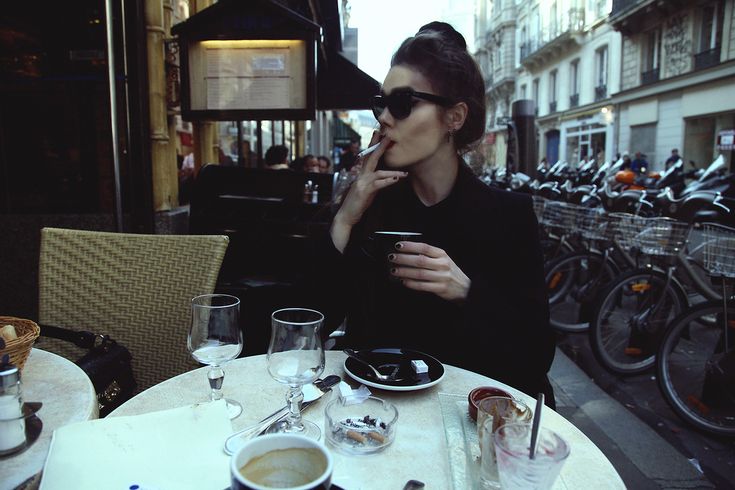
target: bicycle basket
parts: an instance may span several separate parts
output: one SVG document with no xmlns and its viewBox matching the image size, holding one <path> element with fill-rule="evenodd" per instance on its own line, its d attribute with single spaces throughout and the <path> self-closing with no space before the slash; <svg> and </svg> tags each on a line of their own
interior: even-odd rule
<svg viewBox="0 0 735 490">
<path fill-rule="evenodd" d="M 543 210 L 542 224 L 548 227 L 557 228 L 564 230 L 570 230 L 574 228 L 577 214 L 577 210 L 580 206 L 562 202 L 548 200 Z"/>
<path fill-rule="evenodd" d="M 643 228 L 645 221 L 643 218 L 632 214 L 619 212 L 615 212 L 607 214 L 608 223 L 606 231 L 608 239 L 617 241 L 622 248 L 629 250 L 635 245 L 633 240 Z"/>
<path fill-rule="evenodd" d="M 649 255 L 662 256 L 676 256 L 686 243 L 690 227 L 687 223 L 664 217 L 646 218 L 637 217 L 643 222 L 643 227 L 639 233 L 633 238 L 633 244 L 639 247 L 642 253 Z"/>
<path fill-rule="evenodd" d="M 712 275 L 723 276 L 731 278 L 735 278 L 735 229 L 712 223 L 706 223 L 701 226 L 701 231 L 703 239 L 703 264 L 705 269 Z"/>
<path fill-rule="evenodd" d="M 603 208 L 593 208 L 581 207 L 577 209 L 576 224 L 576 230 L 580 232 L 583 237 L 590 240 L 602 240 L 608 238 L 607 234 L 608 218 Z"/>
<path fill-rule="evenodd" d="M 541 222 L 543 218 L 543 214 L 547 199 L 543 197 L 532 195 L 533 201 L 533 208 L 536 215 L 538 221 Z"/>
</svg>

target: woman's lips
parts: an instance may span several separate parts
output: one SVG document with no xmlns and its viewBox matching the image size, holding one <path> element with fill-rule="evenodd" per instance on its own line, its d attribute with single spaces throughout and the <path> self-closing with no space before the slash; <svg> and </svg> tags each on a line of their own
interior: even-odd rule
<svg viewBox="0 0 735 490">
<path fill-rule="evenodd" d="M 387 144 L 386 149 L 386 151 L 390 150 L 396 143 L 395 141 L 391 141 Z"/>
</svg>

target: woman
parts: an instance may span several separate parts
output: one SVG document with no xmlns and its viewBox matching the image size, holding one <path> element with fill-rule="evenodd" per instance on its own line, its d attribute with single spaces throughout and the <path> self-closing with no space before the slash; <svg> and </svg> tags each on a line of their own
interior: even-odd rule
<svg viewBox="0 0 735 490">
<path fill-rule="evenodd" d="M 465 39 L 448 24 L 433 22 L 421 28 L 416 36 L 407 39 L 394 55 L 380 96 L 375 98 L 374 111 L 382 127 L 371 143 L 381 142 L 377 150 L 362 160 L 362 168 L 333 219 L 328 237 L 320 246 L 319 275 L 331 299 L 321 304 L 331 329 L 347 315 L 347 343 L 356 348 L 403 347 L 430 353 L 445 363 L 456 365 L 500 380 L 533 396 L 542 390 L 553 407 L 553 394 L 546 375 L 554 354 L 554 338 L 548 324 L 548 311 L 536 220 L 529 197 L 493 190 L 478 180 L 459 156 L 483 136 L 485 120 L 484 85 L 481 73 L 466 49 Z M 390 272 L 366 251 L 370 233 L 379 230 L 422 232 L 422 243 L 399 242 L 390 257 Z"/>
</svg>

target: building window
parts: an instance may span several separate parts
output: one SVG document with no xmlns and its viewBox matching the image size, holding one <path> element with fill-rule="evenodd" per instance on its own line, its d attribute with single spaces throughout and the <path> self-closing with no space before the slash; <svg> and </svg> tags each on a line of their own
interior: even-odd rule
<svg viewBox="0 0 735 490">
<path fill-rule="evenodd" d="M 610 13 L 612 4 L 612 0 L 589 0 L 589 4 L 588 8 L 592 13 L 595 20 L 605 17 Z"/>
<path fill-rule="evenodd" d="M 646 36 L 644 49 L 643 70 L 641 74 L 641 84 L 644 85 L 659 81 L 660 71 L 661 47 L 661 29 L 657 28 L 647 33 Z"/>
<path fill-rule="evenodd" d="M 595 53 L 595 74 L 596 78 L 595 93 L 595 101 L 603 99 L 607 97 L 608 48 L 606 45 L 597 49 Z"/>
<path fill-rule="evenodd" d="M 719 63 L 723 24 L 723 14 L 724 4 L 721 0 L 720 2 L 711 3 L 701 9 L 701 22 L 699 32 L 699 44 L 697 53 L 695 56 L 695 69 L 702 69 Z"/>
<path fill-rule="evenodd" d="M 550 9 L 550 13 L 549 24 L 550 34 L 549 38 L 552 39 L 556 38 L 559 34 L 559 29 L 557 7 L 557 3 L 553 2 Z"/>
<path fill-rule="evenodd" d="M 523 26 L 520 33 L 520 60 L 525 59 L 530 53 L 529 49 L 529 45 L 527 35 L 527 30 L 525 26 Z"/>
<path fill-rule="evenodd" d="M 527 97 L 527 88 L 526 84 L 522 84 L 520 87 L 519 99 L 526 99 Z"/>
<path fill-rule="evenodd" d="M 549 79 L 549 112 L 551 113 L 556 112 L 557 108 L 557 77 L 558 73 L 556 69 L 550 72 Z"/>
<path fill-rule="evenodd" d="M 539 80 L 538 78 L 533 80 L 533 91 L 532 96 L 535 108 L 535 114 L 538 115 L 539 92 Z"/>
<path fill-rule="evenodd" d="M 579 65 L 580 59 L 575 59 L 570 64 L 570 107 L 576 107 L 579 103 Z"/>
</svg>

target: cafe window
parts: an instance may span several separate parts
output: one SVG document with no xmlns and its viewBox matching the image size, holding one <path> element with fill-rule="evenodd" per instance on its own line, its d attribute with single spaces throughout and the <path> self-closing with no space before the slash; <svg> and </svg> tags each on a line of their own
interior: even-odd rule
<svg viewBox="0 0 735 490">
<path fill-rule="evenodd" d="M 555 103 L 557 99 L 557 77 L 558 73 L 556 69 L 550 72 L 549 79 L 549 102 Z"/>
<path fill-rule="evenodd" d="M 97 0 L 86 2 L 53 2 L 44 4 L 42 13 L 37 4 L 25 2 L 5 3 L 0 24 L 0 189 L 0 214 L 62 214 L 113 213 L 114 207 L 113 143 L 120 148 L 122 185 L 125 189 L 129 171 L 126 160 L 126 100 L 121 81 L 117 91 L 118 126 L 120 141 L 112 142 L 106 38 L 105 1 Z M 120 81 L 125 78 L 122 74 L 121 26 L 115 25 L 116 69 Z M 114 11 L 114 18 L 119 19 L 122 13 Z M 117 10 L 120 2 L 113 2 Z"/>
</svg>

